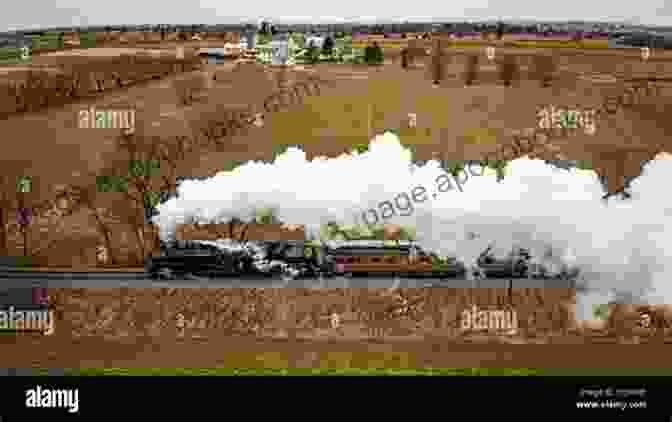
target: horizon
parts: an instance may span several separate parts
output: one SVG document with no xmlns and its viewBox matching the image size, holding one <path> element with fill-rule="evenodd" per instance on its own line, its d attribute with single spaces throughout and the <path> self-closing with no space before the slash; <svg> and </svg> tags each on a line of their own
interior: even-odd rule
<svg viewBox="0 0 672 422">
<path fill-rule="evenodd" d="M 672 31 L 672 25 L 633 24 L 621 21 L 599 21 L 587 20 L 583 21 L 571 20 L 509 20 L 505 19 L 499 20 L 493 19 L 471 20 L 464 19 L 460 20 L 406 21 L 363 21 L 317 22 L 280 21 L 276 19 L 267 19 L 271 24 L 283 26 L 303 25 L 318 26 L 332 25 L 336 26 L 343 25 L 364 26 L 410 24 L 429 25 L 460 24 L 477 25 L 502 23 L 506 25 L 546 25 L 550 26 L 573 25 L 608 25 L 623 26 L 624 30 L 640 29 Z M 172 28 L 177 27 L 188 27 L 192 26 L 210 28 L 221 26 L 243 26 L 252 24 L 258 26 L 258 22 L 222 22 L 213 24 L 199 23 L 132 23 L 108 23 L 104 24 L 72 26 L 68 25 L 52 26 L 36 26 L 0 31 L 0 35 L 10 35 L 25 32 L 46 32 L 61 29 L 98 29 L 106 26 L 131 28 L 148 27 L 164 26 Z"/>
<path fill-rule="evenodd" d="M 108 4 L 93 3 L 80 0 L 65 0 L 56 4 L 47 4 L 28 1 L 17 3 L 0 15 L 0 32 L 41 28 L 152 24 L 181 21 L 201 22 L 205 24 L 255 24 L 263 20 L 286 24 L 333 24 L 344 23 L 355 24 L 452 21 L 457 22 L 467 21 L 548 22 L 570 22 L 579 21 L 652 26 L 668 25 L 672 20 L 672 5 L 664 0 L 643 0 L 637 3 L 587 2 L 571 0 L 561 3 L 541 4 L 520 0 L 511 0 L 505 3 L 480 0 L 470 2 L 467 6 L 456 4 L 424 1 L 409 3 L 356 2 L 348 0 L 332 4 L 320 4 L 319 9 L 307 2 L 287 1 L 277 4 L 231 4 L 223 5 L 213 0 L 201 0 L 194 4 L 165 3 L 154 0 L 139 2 L 128 0 L 121 0 Z M 305 14 L 311 9 L 321 11 L 319 16 Z M 347 9 L 357 12 L 348 14 L 342 12 Z"/>
</svg>

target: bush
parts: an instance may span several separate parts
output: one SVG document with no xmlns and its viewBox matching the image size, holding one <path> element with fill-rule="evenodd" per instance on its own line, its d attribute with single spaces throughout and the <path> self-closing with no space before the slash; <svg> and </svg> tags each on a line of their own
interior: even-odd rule
<svg viewBox="0 0 672 422">
<path fill-rule="evenodd" d="M 355 144 L 353 147 L 353 151 L 354 151 L 360 154 L 368 151 L 368 146 L 367 144 L 363 144 L 359 143 L 361 144 Z"/>
<path fill-rule="evenodd" d="M 384 57 L 382 49 L 376 41 L 371 45 L 367 45 L 364 51 L 364 59 L 365 63 L 371 65 L 382 64 L 384 60 Z"/>
</svg>

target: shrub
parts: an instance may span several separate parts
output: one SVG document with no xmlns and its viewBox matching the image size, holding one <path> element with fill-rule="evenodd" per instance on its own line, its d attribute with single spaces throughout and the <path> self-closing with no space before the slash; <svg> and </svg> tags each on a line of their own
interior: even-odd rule
<svg viewBox="0 0 672 422">
<path fill-rule="evenodd" d="M 368 146 L 369 145 L 360 143 L 361 144 L 357 144 L 353 145 L 353 151 L 354 151 L 360 154 L 368 151 Z"/>
<path fill-rule="evenodd" d="M 368 45 L 365 49 L 364 54 L 364 59 L 365 63 L 371 65 L 382 64 L 384 60 L 384 57 L 382 49 L 376 41 L 372 45 Z"/>
<path fill-rule="evenodd" d="M 609 305 L 607 304 L 602 304 L 598 305 L 594 305 L 593 308 L 593 315 L 596 319 L 605 320 L 608 318 L 609 314 Z"/>
</svg>

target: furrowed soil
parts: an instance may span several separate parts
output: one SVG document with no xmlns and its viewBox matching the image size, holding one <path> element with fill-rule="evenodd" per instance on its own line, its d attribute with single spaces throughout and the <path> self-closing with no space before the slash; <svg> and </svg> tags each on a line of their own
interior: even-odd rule
<svg viewBox="0 0 672 422">
<path fill-rule="evenodd" d="M 577 328 L 571 321 L 572 291 L 567 289 L 445 289 L 382 290 L 356 289 L 311 290 L 303 289 L 117 289 L 110 290 L 50 289 L 50 303 L 56 314 L 55 333 L 50 336 L 19 334 L 1 335 L 4 366 L 26 368 L 238 368 L 255 367 L 274 368 L 293 367 L 312 368 L 337 367 L 414 368 L 424 367 L 517 368 L 663 368 L 667 363 L 667 350 L 672 339 L 666 331 L 625 329 L 625 324 L 609 325 L 602 329 Z M 515 309 L 519 327 L 515 333 L 471 333 L 460 331 L 460 314 L 473 305 L 486 309 Z M 334 329 L 329 318 L 335 313 L 341 316 L 340 325 Z M 638 347 L 614 347 L 624 343 L 639 343 Z M 513 347 L 532 343 L 538 347 Z"/>
</svg>

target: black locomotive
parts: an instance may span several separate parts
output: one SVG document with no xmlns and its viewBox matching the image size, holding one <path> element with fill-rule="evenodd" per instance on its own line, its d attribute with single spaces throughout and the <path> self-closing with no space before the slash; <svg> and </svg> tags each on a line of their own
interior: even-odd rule
<svg viewBox="0 0 672 422">
<path fill-rule="evenodd" d="M 279 276 L 286 278 L 319 277 L 333 275 L 333 270 L 323 248 L 319 245 L 301 241 L 273 241 L 237 243 L 208 241 L 178 241 L 162 244 L 160 255 L 146 258 L 146 271 L 154 278 L 171 278 L 190 274 L 198 276 L 210 277 Z"/>
<path fill-rule="evenodd" d="M 469 269 L 455 258 L 445 258 L 424 250 L 412 242 L 398 242 L 391 244 L 380 242 L 339 242 L 323 243 L 307 241 L 271 241 L 238 243 L 222 241 L 179 241 L 162 244 L 160 255 L 146 259 L 146 271 L 152 278 L 172 278 L 192 275 L 212 278 L 221 277 L 272 277 L 277 276 L 288 279 L 342 276 L 388 276 L 438 278 L 467 278 Z M 522 249 L 503 259 L 494 257 L 488 248 L 478 259 L 477 268 L 480 277 L 491 278 L 520 278 L 534 276 L 530 271 L 530 255 Z"/>
</svg>

